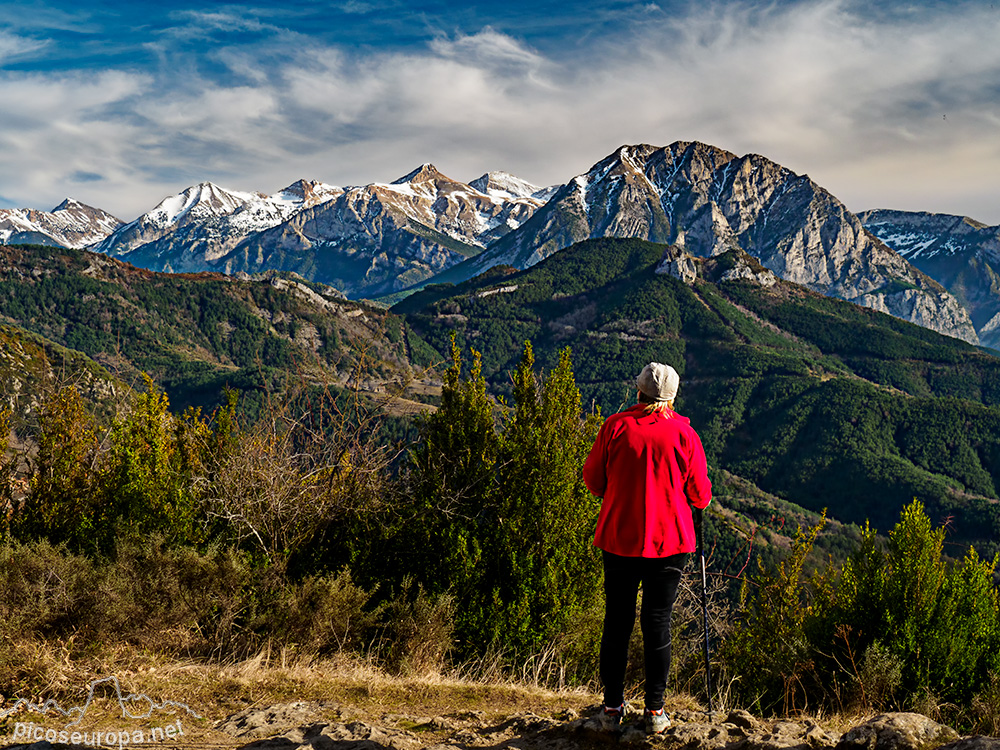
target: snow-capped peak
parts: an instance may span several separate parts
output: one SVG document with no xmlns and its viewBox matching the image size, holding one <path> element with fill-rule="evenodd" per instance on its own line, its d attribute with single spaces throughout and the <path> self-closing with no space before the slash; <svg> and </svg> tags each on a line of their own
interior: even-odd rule
<svg viewBox="0 0 1000 750">
<path fill-rule="evenodd" d="M 392 182 L 393 185 L 399 185 L 409 183 L 411 184 L 432 181 L 443 177 L 439 170 L 431 163 L 424 163 L 419 167 L 402 177 Z"/>
<path fill-rule="evenodd" d="M 501 200 L 511 200 L 531 198 L 542 201 L 547 200 L 558 189 L 553 187 L 541 188 L 506 172 L 500 171 L 491 171 L 470 182 L 470 186 L 482 193 Z"/>
<path fill-rule="evenodd" d="M 85 209 L 94 210 L 90 207 L 72 198 L 67 197 L 62 202 L 52 209 L 51 213 L 62 211 Z"/>
<path fill-rule="evenodd" d="M 286 204 L 295 209 L 313 206 L 336 197 L 344 192 L 344 188 L 310 180 L 300 179 L 277 193 L 270 196 L 269 200 L 276 203 Z"/>
<path fill-rule="evenodd" d="M 175 244 L 179 246 L 203 244 L 198 255 L 207 262 L 222 256 L 249 235 L 267 230 L 284 222 L 302 210 L 333 199 L 342 194 L 343 189 L 315 181 L 300 180 L 271 196 L 258 192 L 250 193 L 227 190 L 209 182 L 199 183 L 163 200 L 153 209 L 130 224 L 120 228 L 97 247 L 98 251 L 121 257 L 128 256 L 144 246 L 149 253 L 154 246 L 161 255 Z M 191 268 L 189 260 L 175 258 L 170 269 Z"/>
<path fill-rule="evenodd" d="M 164 226 L 171 224 L 183 224 L 190 218 L 204 219 L 209 217 L 227 215 L 252 202 L 258 201 L 265 196 L 259 193 L 247 193 L 226 190 L 210 182 L 203 182 L 188 188 L 176 195 L 166 198 L 145 216 L 152 223 Z"/>
<path fill-rule="evenodd" d="M 27 242 L 77 248 L 87 247 L 102 240 L 122 224 L 120 220 L 102 210 L 93 208 L 68 197 L 50 212 L 27 209 L 12 209 L 0 210 L 0 242 L 6 243 Z"/>
</svg>

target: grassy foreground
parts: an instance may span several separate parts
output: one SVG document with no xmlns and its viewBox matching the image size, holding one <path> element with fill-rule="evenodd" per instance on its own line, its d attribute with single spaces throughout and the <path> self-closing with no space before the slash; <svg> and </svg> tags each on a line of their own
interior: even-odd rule
<svg viewBox="0 0 1000 750">
<path fill-rule="evenodd" d="M 489 668 L 479 664 L 480 678 L 475 680 L 459 673 L 394 676 L 356 657 L 344 655 L 321 660 L 287 651 L 262 654 L 230 665 L 172 659 L 128 647 L 105 647 L 84 660 L 68 662 L 59 646 L 22 643 L 25 658 L 45 663 L 51 683 L 29 700 L 39 705 L 52 698 L 66 709 L 84 704 L 90 684 L 114 674 L 124 693 L 145 696 L 157 703 L 172 701 L 191 709 L 200 719 L 183 710 L 156 712 L 147 720 L 123 718 L 113 685 L 101 686 L 78 729 L 86 732 L 155 726 L 182 719 L 184 736 L 175 738 L 177 747 L 240 747 L 264 735 L 237 737 L 216 728 L 216 724 L 242 710 L 298 702 L 317 703 L 342 721 L 391 722 L 407 729 L 405 717 L 412 717 L 414 724 L 439 716 L 481 712 L 484 722 L 527 711 L 543 716 L 560 717 L 583 711 L 600 701 L 599 696 L 585 689 L 554 691 L 499 675 L 489 676 Z M 60 730 L 67 721 L 51 711 L 47 715 L 23 709 L 0 723 L 0 748 L 14 742 L 15 724 L 32 722 Z M 278 718 L 273 726 L 273 735 L 295 728 Z M 9 697 L 0 704 L 0 711 L 11 709 L 16 701 Z M 678 707 L 693 707 L 689 699 L 679 699 Z M 135 713 L 141 713 L 147 704 L 136 702 Z"/>
<path fill-rule="evenodd" d="M 118 679 L 123 695 L 132 694 L 159 703 L 172 701 L 184 707 L 155 712 L 147 719 L 123 718 L 122 707 L 111 684 L 98 689 L 82 723 L 70 729 L 89 733 L 152 728 L 181 721 L 184 734 L 155 743 L 162 748 L 237 748 L 318 722 L 360 723 L 413 732 L 429 746 L 444 741 L 455 728 L 449 716 L 478 728 L 496 726 L 513 716 L 527 714 L 566 722 L 594 711 L 601 701 L 593 686 L 554 690 L 535 684 L 529 665 L 519 678 L 483 662 L 466 668 L 475 674 L 457 671 L 395 676 L 360 658 L 342 653 L 323 660 L 285 650 L 259 653 L 253 658 L 229 664 L 177 659 L 151 653 L 129 646 L 107 646 L 96 649 L 88 658 L 70 661 L 65 650 L 50 642 L 46 645 L 21 643 L 27 657 L 45 663 L 51 684 L 30 700 L 40 703 L 55 698 L 65 709 L 83 704 L 90 685 L 113 674 Z M 0 722 L 0 748 L 25 742 L 15 734 L 17 723 L 61 729 L 67 721 L 57 715 L 23 710 Z M 276 707 L 265 728 L 240 734 L 219 725 L 238 712 Z M 793 720 L 814 722 L 839 733 L 871 717 L 870 712 L 863 715 L 794 715 Z M 706 709 L 689 695 L 667 692 L 665 709 L 689 716 Z M 632 706 L 641 706 L 641 692 L 634 684 L 629 699 Z M 716 705 L 715 721 L 721 722 L 732 706 Z M 9 710 L 16 701 L 0 699 L 0 711 Z M 130 711 L 139 714 L 148 704 L 139 701 Z"/>
</svg>

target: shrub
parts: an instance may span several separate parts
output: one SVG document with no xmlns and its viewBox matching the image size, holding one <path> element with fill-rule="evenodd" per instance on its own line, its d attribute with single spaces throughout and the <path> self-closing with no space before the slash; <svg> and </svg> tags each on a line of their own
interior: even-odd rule
<svg viewBox="0 0 1000 750">
<path fill-rule="evenodd" d="M 163 535 L 176 545 L 200 540 L 199 512 L 196 480 L 201 472 L 201 453 L 209 432 L 207 425 L 193 411 L 184 419 L 174 417 L 169 410 L 169 401 L 165 393 L 160 392 L 149 377 L 145 376 L 146 391 L 134 395 L 127 411 L 112 423 L 110 446 L 104 454 L 99 477 L 101 501 L 108 519 L 96 530 L 102 551 L 109 552 L 120 540 L 158 534 Z"/>
<path fill-rule="evenodd" d="M 393 668 L 426 670 L 439 665 L 450 645 L 450 631 L 454 613 L 448 598 L 433 600 L 417 589 L 395 601 L 374 605 L 371 592 L 356 585 L 347 571 L 289 582 L 272 567 L 253 567 L 246 552 L 214 545 L 203 553 L 189 547 L 172 548 L 156 537 L 141 543 L 122 544 L 115 560 L 92 559 L 46 542 L 15 543 L 0 547 L 0 660 L 28 654 L 37 644 L 40 659 L 47 650 L 38 644 L 61 644 L 67 658 L 95 651 L 101 643 L 130 644 L 159 653 L 229 660 L 248 657 L 273 642 L 310 654 L 325 655 L 341 651 L 364 653 L 373 642 L 383 642 L 383 657 Z M 47 673 L 43 658 L 37 668 L 16 671 L 25 679 Z M 8 694 L 14 675 L 0 684 L 0 693 Z"/>
<path fill-rule="evenodd" d="M 44 637 L 64 634 L 92 624 L 91 617 L 97 602 L 98 576 L 96 566 L 88 559 L 55 546 L 44 539 L 36 543 L 25 544 L 15 542 L 0 548 L 0 631 L 3 641 L 15 641 L 26 636 Z"/>
<path fill-rule="evenodd" d="M 281 605 L 276 610 L 267 631 L 276 634 L 283 642 L 296 644 L 312 653 L 323 655 L 345 651 L 363 651 L 373 637 L 385 608 L 371 605 L 372 592 L 366 591 L 355 584 L 346 568 L 335 574 L 309 576 L 299 583 L 285 585 Z"/>
<path fill-rule="evenodd" d="M 94 553 L 103 547 L 108 524 L 107 514 L 100 497 L 97 467 L 101 451 L 96 420 L 89 414 L 79 393 L 74 387 L 60 389 L 42 402 L 39 412 L 38 450 L 35 458 L 28 497 L 11 518 L 12 533 L 16 538 L 27 539 L 43 536 L 55 543 L 65 542 L 74 550 Z"/>
<path fill-rule="evenodd" d="M 162 535 L 177 545 L 201 540 L 198 522 L 198 480 L 208 428 L 196 412 L 179 419 L 170 414 L 168 398 L 146 377 L 146 391 L 134 395 L 123 411 L 106 428 L 89 412 L 79 392 L 72 386 L 60 389 L 43 400 L 39 416 L 38 450 L 33 459 L 29 495 L 10 517 L 13 536 L 23 540 L 45 537 L 55 544 L 64 543 L 72 550 L 91 555 L 113 555 L 117 546 L 137 536 Z"/>
<path fill-rule="evenodd" d="M 996 692 L 993 677 L 1000 666 L 1000 604 L 994 583 L 996 560 L 986 563 L 971 547 L 963 560 L 950 565 L 943 554 L 944 529 L 933 527 L 920 502 L 914 501 L 904 509 L 885 546 L 868 527 L 854 556 L 839 569 L 831 565 L 811 589 L 804 586 L 800 562 L 811 537 L 799 537 L 790 556 L 774 574 L 762 575 L 760 587 L 746 601 L 743 619 L 725 645 L 724 653 L 730 674 L 738 677 L 741 699 L 765 710 L 805 708 L 799 700 L 821 701 L 836 710 L 854 707 L 865 710 L 912 709 L 929 702 L 965 707 L 975 700 L 987 706 Z"/>
<path fill-rule="evenodd" d="M 397 674 L 423 674 L 440 672 L 444 667 L 446 658 L 453 646 L 453 636 L 456 611 L 454 598 L 447 594 L 432 599 L 422 587 L 407 578 L 395 599 L 386 604 L 383 611 L 384 623 L 379 651 L 381 659 L 388 669 Z"/>
<path fill-rule="evenodd" d="M 735 691 L 743 703 L 761 712 L 770 712 L 780 708 L 786 715 L 791 711 L 805 708 L 816 687 L 814 660 L 806 634 L 810 598 L 803 575 L 806 559 L 826 518 L 809 529 L 799 528 L 789 557 L 779 562 L 775 570 L 766 570 L 760 563 L 754 589 L 749 590 L 749 582 L 745 582 L 741 594 L 742 616 L 723 645 L 721 654 L 729 677 L 735 680 Z"/>
</svg>

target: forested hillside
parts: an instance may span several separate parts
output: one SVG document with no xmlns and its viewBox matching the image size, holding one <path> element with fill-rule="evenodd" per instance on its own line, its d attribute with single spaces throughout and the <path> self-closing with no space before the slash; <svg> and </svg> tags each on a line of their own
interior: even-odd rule
<svg viewBox="0 0 1000 750">
<path fill-rule="evenodd" d="M 773 495 L 844 522 L 890 527 L 907 501 L 922 498 L 936 522 L 948 522 L 953 542 L 976 541 L 984 553 L 994 549 L 999 536 L 996 505 L 1000 468 L 1000 360 L 958 340 L 780 281 L 768 287 L 748 280 L 720 280 L 737 267 L 761 267 L 738 250 L 700 262 L 699 278 L 692 285 L 656 272 L 665 246 L 636 240 L 599 239 L 578 244 L 523 272 L 499 267 L 461 286 L 433 286 L 400 302 L 389 313 L 347 301 L 330 288 L 279 275 L 243 280 L 221 275 L 160 275 L 83 251 L 24 246 L 3 248 L 0 254 L 0 317 L 50 340 L 49 351 L 79 351 L 93 363 L 86 368 L 133 383 L 145 371 L 167 392 L 176 411 L 187 405 L 218 405 L 225 385 L 239 389 L 246 404 L 295 382 L 342 386 L 354 377 L 370 392 L 400 389 L 412 376 L 448 360 L 453 332 L 460 347 L 481 350 L 483 372 L 492 394 L 511 395 L 510 374 L 517 368 L 525 341 L 531 341 L 540 368 L 554 369 L 560 349 L 570 346 L 584 405 L 609 413 L 632 401 L 634 375 L 651 359 L 673 363 L 684 377 L 677 407 L 698 427 L 713 465 Z M 422 390 L 436 393 L 440 370 Z"/>
<path fill-rule="evenodd" d="M 509 391 L 509 378 L 523 341 L 532 340 L 539 364 L 550 369 L 562 347 L 571 346 L 577 379 L 586 404 L 597 404 L 605 415 L 632 401 L 635 376 L 647 361 L 671 362 L 683 376 L 677 407 L 701 432 L 712 466 L 750 480 L 761 489 L 846 522 L 870 522 L 887 531 L 910 499 L 922 498 L 936 522 L 948 522 L 953 542 L 974 541 L 986 552 L 996 551 L 1000 525 L 996 502 L 1000 480 L 1000 360 L 964 342 L 780 281 L 769 287 L 746 280 L 715 281 L 735 266 L 755 263 L 737 250 L 701 263 L 699 280 L 690 285 L 654 271 L 664 255 L 664 246 L 640 241 L 605 239 L 578 244 L 523 272 L 500 268 L 460 286 L 436 285 L 398 303 L 392 310 L 405 315 L 414 333 L 439 352 L 447 352 L 450 335 L 482 352 L 483 372 L 497 393 Z"/>
<path fill-rule="evenodd" d="M 57 344 L 82 353 L 129 383 L 144 371 L 170 394 L 175 406 L 217 404 L 226 385 L 251 393 L 280 388 L 288 378 L 342 385 L 358 374 L 369 380 L 372 389 L 387 381 L 404 382 L 408 376 L 407 356 L 398 319 L 379 310 L 348 301 L 332 288 L 277 274 L 239 279 L 218 274 L 171 275 L 151 272 L 90 252 L 38 246 L 0 246 L 0 320 L 33 332 Z"/>
</svg>

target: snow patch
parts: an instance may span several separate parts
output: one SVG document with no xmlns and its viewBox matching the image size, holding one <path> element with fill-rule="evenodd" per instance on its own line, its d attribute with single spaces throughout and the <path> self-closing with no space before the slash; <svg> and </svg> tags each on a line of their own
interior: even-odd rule
<svg viewBox="0 0 1000 750">
<path fill-rule="evenodd" d="M 536 200 L 541 200 L 540 196 L 549 193 L 553 188 L 541 188 L 506 172 L 498 171 L 493 171 L 485 174 L 468 184 L 479 192 L 500 201 L 505 201 L 532 198 Z"/>
<path fill-rule="evenodd" d="M 514 284 L 515 285 L 510 285 L 488 290 L 480 291 L 475 294 L 475 297 L 479 298 L 483 298 L 498 294 L 503 294 L 515 292 L 518 288 L 518 285 Z"/>
</svg>

